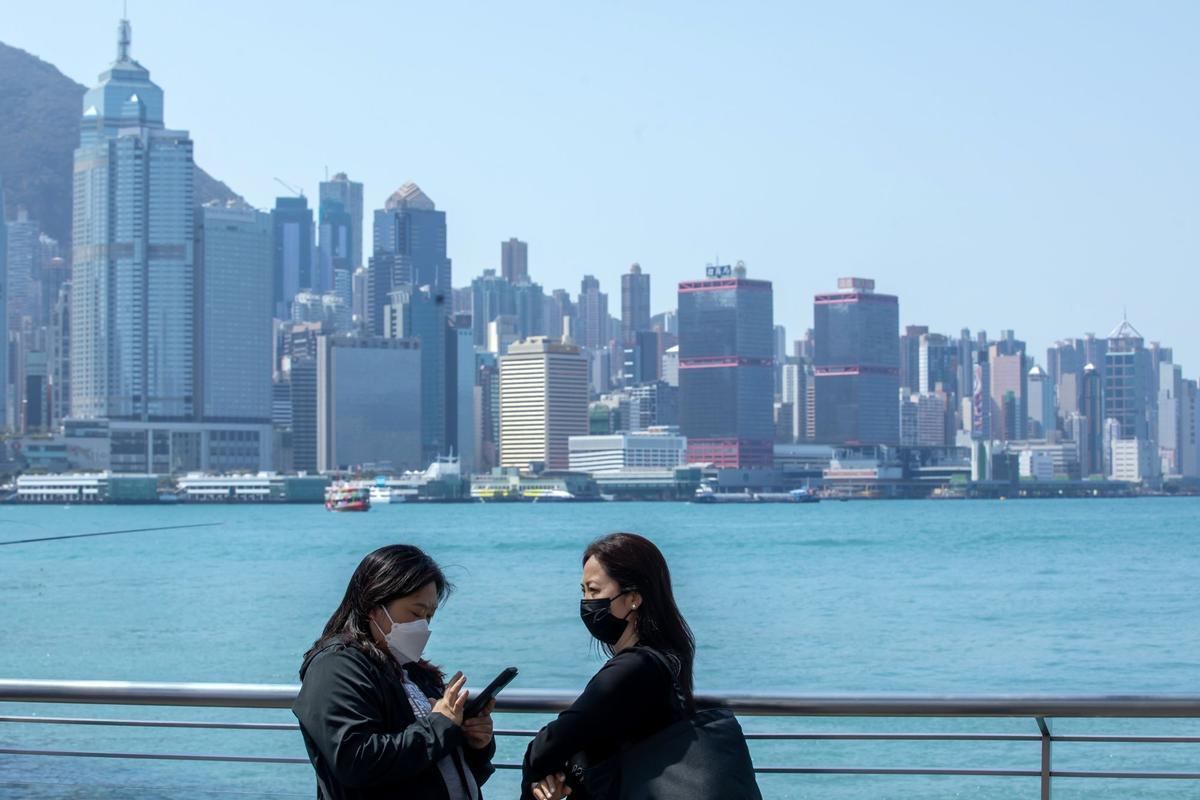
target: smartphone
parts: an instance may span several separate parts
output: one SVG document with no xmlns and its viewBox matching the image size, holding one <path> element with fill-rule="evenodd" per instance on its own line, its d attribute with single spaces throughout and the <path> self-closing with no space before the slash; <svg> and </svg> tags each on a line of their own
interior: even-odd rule
<svg viewBox="0 0 1200 800">
<path fill-rule="evenodd" d="M 508 667 L 496 676 L 488 686 L 479 694 L 470 698 L 465 706 L 463 714 L 464 719 L 478 716 L 493 698 L 517 676 L 518 672 L 517 667 Z"/>
</svg>

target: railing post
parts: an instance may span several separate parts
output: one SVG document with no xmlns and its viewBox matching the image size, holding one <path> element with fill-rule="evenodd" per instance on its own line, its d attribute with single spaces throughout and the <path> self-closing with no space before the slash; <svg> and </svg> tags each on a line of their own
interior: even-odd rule
<svg viewBox="0 0 1200 800">
<path fill-rule="evenodd" d="M 1041 774 L 1040 779 L 1041 791 L 1040 796 L 1042 800 L 1051 800 L 1051 755 L 1052 739 L 1048 725 L 1044 717 L 1035 717 L 1041 734 Z"/>
</svg>

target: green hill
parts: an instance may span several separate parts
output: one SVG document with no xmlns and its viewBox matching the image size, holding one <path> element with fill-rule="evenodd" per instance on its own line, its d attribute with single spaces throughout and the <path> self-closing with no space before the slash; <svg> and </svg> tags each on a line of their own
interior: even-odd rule
<svg viewBox="0 0 1200 800">
<path fill-rule="evenodd" d="M 68 247 L 71 233 L 73 152 L 78 143 L 81 102 L 85 87 L 65 76 L 54 66 L 22 50 L 0 43 L 0 176 L 3 180 L 8 213 L 13 216 L 18 205 L 27 208 L 31 218 L 39 220 L 46 232 Z M 237 198 L 236 193 L 197 167 L 195 188 L 198 203 Z"/>
</svg>

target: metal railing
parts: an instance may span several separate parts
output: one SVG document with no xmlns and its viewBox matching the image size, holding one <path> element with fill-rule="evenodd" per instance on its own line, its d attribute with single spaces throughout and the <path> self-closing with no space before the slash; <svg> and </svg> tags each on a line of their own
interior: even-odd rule
<svg viewBox="0 0 1200 800">
<path fill-rule="evenodd" d="M 1031 721 L 1030 733 L 750 732 L 746 738 L 759 741 L 962 742 L 1039 742 L 1040 764 L 1031 769 L 848 767 L 779 765 L 755 766 L 760 774 L 891 776 L 954 776 L 1038 778 L 1043 798 L 1050 798 L 1053 778 L 1176 780 L 1200 782 L 1200 771 L 1056 770 L 1052 761 L 1055 743 L 1200 744 L 1200 735 L 1064 735 L 1051 732 L 1052 719 L 1200 719 L 1200 695 L 946 696 L 830 695 L 698 694 L 699 707 L 724 707 L 741 716 L 786 717 L 966 718 L 1023 718 Z M 290 708 L 300 686 L 294 684 L 140 683 L 107 681 L 0 680 L 0 702 L 273 709 Z M 0 715 L 0 723 L 268 731 L 296 731 L 296 723 L 198 721 L 14 715 Z M 153 752 L 95 751 L 0 747 L 0 755 L 168 760 L 307 765 L 308 758 L 294 757 Z M 546 714 L 561 712 L 576 696 L 568 691 L 507 691 L 500 695 L 496 712 Z M 536 731 L 497 729 L 497 736 L 532 736 Z M 518 769 L 520 764 L 498 763 L 500 769 Z"/>
</svg>

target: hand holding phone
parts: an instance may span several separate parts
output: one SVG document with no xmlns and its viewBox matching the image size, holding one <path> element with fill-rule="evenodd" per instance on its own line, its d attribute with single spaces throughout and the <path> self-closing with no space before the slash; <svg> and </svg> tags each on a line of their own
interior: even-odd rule
<svg viewBox="0 0 1200 800">
<path fill-rule="evenodd" d="M 516 667 L 509 667 L 504 670 L 481 692 L 477 695 L 469 698 L 463 712 L 463 718 L 468 719 L 479 715 L 503 688 L 507 686 L 517 675 L 518 671 Z"/>
</svg>

